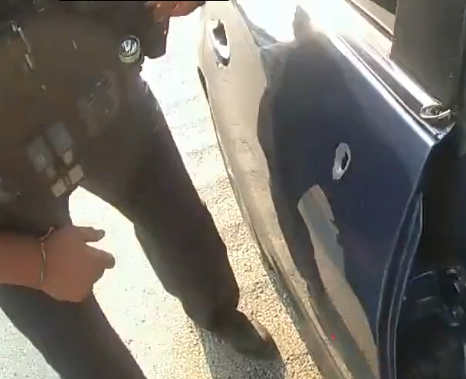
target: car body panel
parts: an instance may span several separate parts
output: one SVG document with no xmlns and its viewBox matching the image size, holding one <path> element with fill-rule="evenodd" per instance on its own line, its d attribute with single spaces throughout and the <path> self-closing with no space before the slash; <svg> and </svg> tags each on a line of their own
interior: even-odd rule
<svg viewBox="0 0 466 379">
<path fill-rule="evenodd" d="M 421 106 L 433 100 L 386 57 L 390 42 L 342 0 L 328 0 L 325 8 L 320 1 L 277 1 L 272 8 L 263 0 L 239 0 L 225 2 L 209 2 L 202 15 L 204 28 L 200 50 L 200 65 L 220 146 L 237 196 L 261 247 L 277 267 L 309 324 L 312 354 L 318 355 L 318 363 L 323 371 L 340 378 L 393 378 L 393 341 L 401 293 L 408 270 L 419 241 L 422 219 L 422 180 L 433 149 L 449 131 L 437 131 L 416 116 Z M 319 296 L 322 283 L 328 296 Z M 339 17 L 346 22 L 333 22 Z"/>
</svg>

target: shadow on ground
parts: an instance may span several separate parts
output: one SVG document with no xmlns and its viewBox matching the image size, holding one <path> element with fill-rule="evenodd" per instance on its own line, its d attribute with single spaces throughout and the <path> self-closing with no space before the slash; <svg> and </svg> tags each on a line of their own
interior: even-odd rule
<svg viewBox="0 0 466 379">
<path fill-rule="evenodd" d="M 282 379 L 286 378 L 286 367 L 280 355 L 275 360 L 265 361 L 256 361 L 245 358 L 235 352 L 227 345 L 223 343 L 210 333 L 202 329 L 197 329 L 200 341 L 203 348 L 206 361 L 209 367 L 212 379 Z M 300 331 L 304 321 L 293 311 L 293 306 L 288 296 L 277 275 L 263 257 L 263 263 L 275 291 L 284 305 L 296 328 Z"/>
<path fill-rule="evenodd" d="M 210 333 L 199 329 L 198 332 L 200 341 L 202 345 L 207 363 L 209 367 L 212 379 L 281 379 L 285 377 L 285 365 L 280 357 L 273 361 L 257 361 L 249 360 L 236 353 L 227 345 L 223 343 Z"/>
</svg>

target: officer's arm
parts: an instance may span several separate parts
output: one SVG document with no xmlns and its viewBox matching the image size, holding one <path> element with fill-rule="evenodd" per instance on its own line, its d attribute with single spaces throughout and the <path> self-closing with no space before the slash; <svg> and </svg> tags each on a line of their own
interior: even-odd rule
<svg viewBox="0 0 466 379">
<path fill-rule="evenodd" d="M 26 235 L 7 232 L 0 232 L 0 284 L 19 285 L 34 288 L 39 284 L 42 259 L 40 244 L 36 238 L 27 236 Z"/>
</svg>

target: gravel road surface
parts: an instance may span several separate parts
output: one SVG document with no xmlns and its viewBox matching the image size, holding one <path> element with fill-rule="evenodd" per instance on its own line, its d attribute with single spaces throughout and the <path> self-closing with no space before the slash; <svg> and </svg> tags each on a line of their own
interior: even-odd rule
<svg viewBox="0 0 466 379">
<path fill-rule="evenodd" d="M 245 360 L 206 334 L 198 331 L 186 317 L 177 301 L 165 292 L 149 267 L 134 236 L 130 223 L 107 204 L 84 191 L 78 190 L 72 197 L 72 212 L 75 223 L 105 228 L 107 237 L 100 243 L 102 247 L 116 253 L 117 267 L 106 274 L 97 287 L 97 295 L 111 322 L 127 344 L 150 379 L 316 379 L 320 376 L 297 333 L 290 315 L 285 309 L 271 282 L 272 273 L 267 273 L 262 264 L 257 250 L 242 220 L 229 185 L 217 147 L 206 104 L 196 75 L 196 41 L 192 38 L 198 29 L 198 16 L 194 16 L 174 22 L 170 37 L 169 54 L 160 60 L 146 63 L 143 73 L 159 98 L 180 149 L 196 185 L 212 212 L 229 249 L 230 258 L 242 291 L 241 308 L 247 313 L 256 317 L 266 325 L 275 337 L 282 357 L 280 362 L 263 364 Z M 16 332 L 4 315 L 0 312 L 0 377 L 6 379 L 18 378 L 53 379 L 58 377 L 28 342 Z"/>
</svg>

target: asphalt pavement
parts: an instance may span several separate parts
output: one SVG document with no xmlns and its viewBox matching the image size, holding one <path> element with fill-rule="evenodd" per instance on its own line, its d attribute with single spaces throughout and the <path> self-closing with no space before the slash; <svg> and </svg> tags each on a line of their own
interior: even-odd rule
<svg viewBox="0 0 466 379">
<path fill-rule="evenodd" d="M 127 344 L 149 379 L 320 379 L 318 371 L 297 333 L 290 314 L 279 299 L 286 294 L 277 292 L 272 284 L 274 275 L 263 267 L 259 253 L 242 219 L 230 188 L 216 143 L 207 107 L 196 73 L 196 52 L 198 25 L 197 14 L 173 23 L 167 55 L 159 60 L 147 62 L 143 72 L 160 101 L 187 166 L 200 193 L 213 213 L 216 222 L 229 250 L 230 258 L 241 288 L 241 309 L 260 320 L 275 337 L 282 359 L 272 363 L 258 363 L 244 359 L 205 333 L 198 331 L 184 314 L 177 300 L 166 293 L 151 270 L 134 236 L 131 223 L 101 200 L 82 190 L 78 190 L 72 197 L 72 212 L 75 223 L 104 228 L 108 235 L 98 245 L 116 254 L 118 266 L 106 274 L 96 287 L 97 296 L 113 325 Z M 4 315 L 0 312 L 0 377 L 4 379 L 22 378 L 53 379 L 59 378 L 37 352 L 11 325 Z"/>
</svg>

